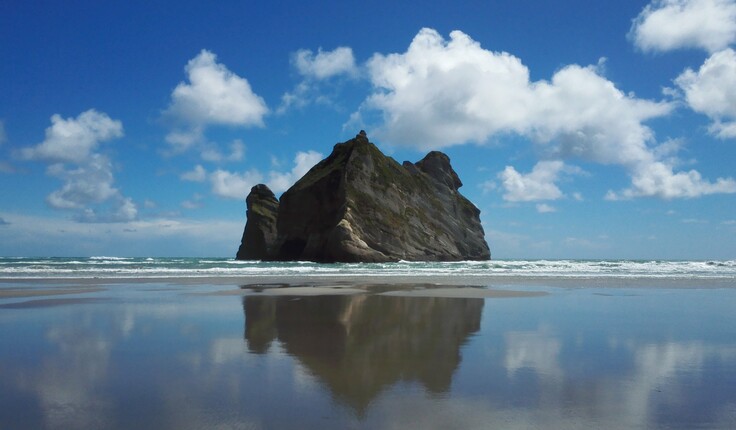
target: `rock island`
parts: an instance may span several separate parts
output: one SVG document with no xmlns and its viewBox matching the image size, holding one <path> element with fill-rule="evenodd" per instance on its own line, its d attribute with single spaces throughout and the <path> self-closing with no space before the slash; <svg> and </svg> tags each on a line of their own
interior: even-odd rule
<svg viewBox="0 0 736 430">
<path fill-rule="evenodd" d="M 383 154 L 361 131 L 355 138 L 335 145 L 331 154 L 312 168 L 278 199 L 266 185 L 260 184 L 253 187 L 246 199 L 247 221 L 236 258 L 243 260 L 341 262 L 437 261 L 490 260 L 490 252 L 479 217 L 481 211 L 457 190 L 463 185 L 444 153 L 433 151 L 416 163 L 406 161 L 402 164 Z"/>
</svg>

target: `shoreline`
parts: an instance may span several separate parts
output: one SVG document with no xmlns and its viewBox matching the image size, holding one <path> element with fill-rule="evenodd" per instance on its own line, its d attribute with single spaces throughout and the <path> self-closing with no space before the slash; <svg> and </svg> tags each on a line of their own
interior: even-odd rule
<svg viewBox="0 0 736 430">
<path fill-rule="evenodd" d="M 375 285 L 379 286 L 423 284 L 437 286 L 462 287 L 541 286 L 567 288 L 682 288 L 697 289 L 736 288 L 736 278 L 716 277 L 668 277 L 646 276 L 560 276 L 538 275 L 486 275 L 480 276 L 436 275 L 381 275 L 377 274 L 363 275 L 344 274 L 334 275 L 301 275 L 294 275 L 201 276 L 103 277 L 38 277 L 0 278 L 0 287 L 13 284 L 24 285 L 80 285 L 85 286 L 127 284 L 169 284 L 203 286 L 207 285 L 220 286 L 224 285 L 239 286 L 315 286 L 328 285 L 338 287 L 353 287 L 357 285 Z"/>
<path fill-rule="evenodd" d="M 28 304 L 46 302 L 72 303 L 76 300 L 88 300 L 55 296 L 83 295 L 87 294 L 98 295 L 125 287 L 166 286 L 163 290 L 177 291 L 181 294 L 193 296 L 245 296 L 254 295 L 307 297 L 311 296 L 360 295 L 375 295 L 407 297 L 462 298 L 504 298 L 539 297 L 551 294 L 538 287 L 522 283 L 511 285 L 497 285 L 473 283 L 458 277 L 441 279 L 429 277 L 363 277 L 359 279 L 352 277 L 277 277 L 241 278 L 205 277 L 195 278 L 108 278 L 21 279 L 18 283 L 0 279 L 0 301 L 29 299 Z M 17 305 L 0 304 L 0 308 Z M 197 288 L 192 291 L 187 288 Z"/>
</svg>

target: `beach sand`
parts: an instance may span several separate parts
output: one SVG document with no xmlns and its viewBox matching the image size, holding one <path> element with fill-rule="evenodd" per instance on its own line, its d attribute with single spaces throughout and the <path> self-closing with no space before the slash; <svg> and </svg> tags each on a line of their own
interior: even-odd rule
<svg viewBox="0 0 736 430">
<path fill-rule="evenodd" d="M 413 277 L 309 278 L 263 277 L 207 278 L 16 280 L 0 282 L 0 399 L 0 428 L 177 428 L 535 428 L 558 429 L 579 428 L 736 428 L 736 291 L 733 280 L 569 279 L 534 277 Z"/>
<path fill-rule="evenodd" d="M 30 287 L 27 285 L 24 287 L 12 287 L 6 288 L 0 287 L 0 299 L 5 298 L 17 298 L 43 296 L 64 295 L 73 294 L 94 293 L 106 290 L 103 287 L 91 286 L 72 288 L 68 286 L 64 286 L 55 288 L 48 288 L 44 282 L 37 281 L 28 283 L 39 286 L 41 287 Z"/>
</svg>

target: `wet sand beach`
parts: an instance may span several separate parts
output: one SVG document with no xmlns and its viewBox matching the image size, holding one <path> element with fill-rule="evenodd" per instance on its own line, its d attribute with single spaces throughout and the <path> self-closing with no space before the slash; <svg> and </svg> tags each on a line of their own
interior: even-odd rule
<svg viewBox="0 0 736 430">
<path fill-rule="evenodd" d="M 0 428 L 172 428 L 181 429 L 210 428 L 378 428 L 534 428 L 557 429 L 594 428 L 695 428 L 728 429 L 736 427 L 736 290 L 733 280 L 558 279 L 549 277 L 486 278 L 380 277 L 274 277 L 239 278 L 6 280 L 0 282 L 0 400 Z"/>
</svg>

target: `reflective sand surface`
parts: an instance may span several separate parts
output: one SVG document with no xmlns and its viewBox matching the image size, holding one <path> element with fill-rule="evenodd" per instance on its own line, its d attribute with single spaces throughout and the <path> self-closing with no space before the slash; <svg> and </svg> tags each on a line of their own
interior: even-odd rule
<svg viewBox="0 0 736 430">
<path fill-rule="evenodd" d="M 736 289 L 600 288 L 530 286 L 517 291 L 470 288 L 462 295 L 429 286 L 356 285 L 338 288 L 290 287 L 286 288 L 122 283 L 91 287 L 36 285 L 0 286 L 7 291 L 30 288 L 34 294 L 0 296 L 0 428 L 227 429 L 294 428 L 478 428 L 562 429 L 605 428 L 736 429 Z"/>
</svg>

